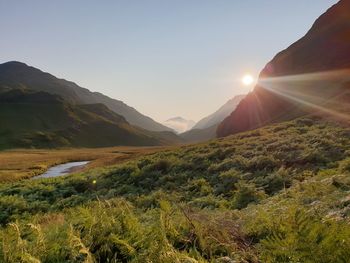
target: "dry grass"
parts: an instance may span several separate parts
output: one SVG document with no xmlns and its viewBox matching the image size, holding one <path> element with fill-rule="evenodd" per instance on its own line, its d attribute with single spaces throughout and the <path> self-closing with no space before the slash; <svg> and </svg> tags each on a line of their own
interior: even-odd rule
<svg viewBox="0 0 350 263">
<path fill-rule="evenodd" d="M 40 174 L 46 171 L 49 167 L 63 163 L 75 161 L 92 161 L 82 170 L 87 170 L 92 168 L 112 165 L 135 158 L 141 155 L 148 154 L 167 149 L 166 147 L 112 147 L 108 148 L 102 148 L 92 149 L 88 148 L 76 149 L 48 150 L 10 150 L 0 152 L 0 182 L 9 182 L 32 177 Z"/>
</svg>

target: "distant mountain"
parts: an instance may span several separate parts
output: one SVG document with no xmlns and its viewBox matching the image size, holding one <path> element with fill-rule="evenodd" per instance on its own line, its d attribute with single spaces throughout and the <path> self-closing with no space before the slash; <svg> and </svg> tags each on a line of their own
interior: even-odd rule
<svg viewBox="0 0 350 263">
<path fill-rule="evenodd" d="M 212 126 L 207 128 L 201 129 L 192 129 L 183 133 L 179 134 L 179 135 L 185 142 L 190 143 L 194 143 L 207 141 L 212 139 L 216 138 L 216 134 L 217 126 L 219 125 L 214 125 Z"/>
<path fill-rule="evenodd" d="M 211 127 L 220 123 L 234 111 L 240 102 L 246 95 L 238 95 L 228 101 L 215 112 L 212 114 L 202 119 L 198 122 L 196 123 L 192 129 L 205 129 Z"/>
<path fill-rule="evenodd" d="M 219 124 L 236 108 L 239 103 L 246 95 L 238 95 L 228 101 L 214 113 L 202 119 L 193 126 L 191 130 L 184 132 L 178 135 L 182 138 L 187 142 L 193 143 L 207 141 L 216 138 L 216 130 Z"/>
<path fill-rule="evenodd" d="M 180 139 L 174 134 L 170 132 L 152 132 L 136 127 L 131 126 L 123 117 L 115 113 L 109 109 L 103 104 L 98 104 L 78 105 L 69 103 L 57 95 L 53 95 L 45 92 L 39 92 L 26 90 L 13 89 L 0 94 L 0 149 L 19 148 L 44 148 L 67 147 L 100 147 L 122 145 L 145 146 L 170 144 L 180 142 Z"/>
<path fill-rule="evenodd" d="M 98 92 L 92 92 L 87 89 L 83 88 L 72 82 L 63 79 L 59 79 L 52 75 L 20 62 L 14 61 L 0 64 L 0 92 L 12 89 L 26 89 L 38 91 L 43 91 L 52 94 L 59 95 L 68 102 L 72 104 L 92 104 L 101 103 L 107 106 L 111 110 L 118 114 L 123 116 L 130 124 L 152 131 L 172 131 L 169 128 L 138 112 L 138 111 L 121 101 L 110 98 Z"/>
<path fill-rule="evenodd" d="M 281 52 L 268 63 L 261 73 L 258 84 L 253 91 L 242 100 L 234 112 L 220 124 L 217 131 L 218 136 L 225 136 L 243 131 L 254 129 L 270 123 L 288 120 L 310 113 L 327 115 L 345 119 L 349 117 L 350 87 L 350 0 L 341 0 L 318 19 L 306 35 L 288 48 Z"/>
<path fill-rule="evenodd" d="M 196 123 L 192 120 L 187 120 L 181 117 L 176 117 L 167 120 L 162 124 L 170 128 L 178 133 L 182 133 L 191 129 L 195 124 Z"/>
</svg>

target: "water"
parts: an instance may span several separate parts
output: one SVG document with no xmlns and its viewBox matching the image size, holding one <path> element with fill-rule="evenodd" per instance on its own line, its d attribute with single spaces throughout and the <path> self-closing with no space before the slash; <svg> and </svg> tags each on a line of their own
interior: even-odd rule
<svg viewBox="0 0 350 263">
<path fill-rule="evenodd" d="M 35 179 L 42 178 L 49 178 L 61 176 L 71 173 L 73 168 L 82 167 L 89 163 L 89 161 L 82 161 L 78 162 L 71 162 L 54 166 L 50 168 L 44 173 L 38 176 L 34 177 Z"/>
</svg>

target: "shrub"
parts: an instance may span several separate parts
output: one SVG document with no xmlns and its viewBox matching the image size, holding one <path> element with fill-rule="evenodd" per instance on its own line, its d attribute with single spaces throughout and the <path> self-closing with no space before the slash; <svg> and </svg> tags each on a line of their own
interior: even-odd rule
<svg viewBox="0 0 350 263">
<path fill-rule="evenodd" d="M 345 161 L 341 162 L 340 167 L 340 171 L 345 172 L 350 172 L 350 159 L 346 159 Z"/>
<path fill-rule="evenodd" d="M 242 177 L 241 173 L 234 169 L 231 169 L 231 170 L 224 172 L 219 175 L 219 182 L 217 185 L 216 190 L 216 194 L 223 194 L 227 196 L 231 196 L 233 191 L 234 189 L 235 191 L 235 184 L 239 182 L 238 181 L 242 179 Z"/>
<path fill-rule="evenodd" d="M 266 193 L 270 195 L 274 194 L 283 189 L 289 188 L 292 184 L 292 171 L 283 167 L 282 166 L 279 170 L 267 176 L 263 179 L 263 186 L 265 190 Z"/>
<path fill-rule="evenodd" d="M 212 187 L 211 186 L 204 178 L 199 178 L 201 179 L 196 179 L 189 182 L 187 188 L 188 190 L 191 194 L 191 196 L 203 196 L 211 194 L 213 191 Z"/>
<path fill-rule="evenodd" d="M 274 169 L 279 166 L 279 164 L 272 156 L 268 156 L 262 155 L 264 156 L 257 156 L 252 158 L 248 163 L 248 170 L 253 172 L 261 170 L 268 171 L 270 171 Z"/>
<path fill-rule="evenodd" d="M 246 183 L 242 181 L 240 181 L 235 185 L 236 189 L 234 192 L 232 203 L 232 207 L 236 209 L 242 209 L 248 206 L 248 204 L 253 203 L 258 203 L 258 202 L 266 197 L 265 193 L 262 191 L 257 189 L 254 184 L 248 183 Z"/>
</svg>

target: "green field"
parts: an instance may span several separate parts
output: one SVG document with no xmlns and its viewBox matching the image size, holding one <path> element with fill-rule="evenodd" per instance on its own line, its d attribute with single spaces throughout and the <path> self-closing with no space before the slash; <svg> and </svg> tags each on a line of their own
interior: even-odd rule
<svg viewBox="0 0 350 263">
<path fill-rule="evenodd" d="M 53 179 L 4 183 L 0 187 L 0 237 L 2 244 L 0 248 L 0 261 L 5 262 L 318 262 L 350 262 L 350 195 L 350 128 L 338 124 L 313 118 L 302 118 L 293 121 L 275 125 L 202 144 L 185 146 L 145 155 L 116 165 L 93 169 L 79 174 Z"/>
</svg>

